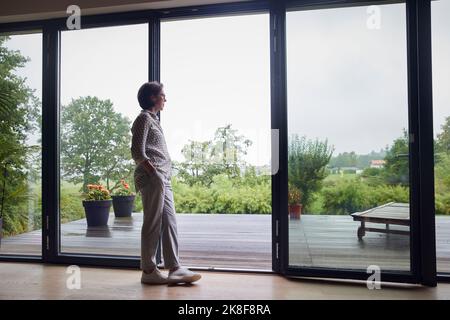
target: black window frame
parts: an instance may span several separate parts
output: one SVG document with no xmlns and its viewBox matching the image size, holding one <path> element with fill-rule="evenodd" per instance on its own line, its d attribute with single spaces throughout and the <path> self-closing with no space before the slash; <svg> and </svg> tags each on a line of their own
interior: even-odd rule
<svg viewBox="0 0 450 320">
<path fill-rule="evenodd" d="M 286 16 L 287 9 L 292 7 L 305 8 L 324 8 L 399 3 L 406 3 L 407 31 L 407 44 L 409 129 L 413 136 L 410 146 L 410 163 L 412 208 L 411 235 L 411 273 L 385 274 L 383 281 L 407 282 L 435 286 L 436 280 L 445 281 L 450 280 L 450 274 L 436 274 L 436 260 L 434 200 L 433 137 L 431 63 L 431 0 L 407 0 L 403 1 L 367 0 L 258 0 L 244 2 L 191 6 L 168 9 L 145 10 L 81 16 L 82 29 L 147 23 L 149 27 L 149 58 L 148 79 L 160 80 L 160 20 L 237 15 L 256 13 L 270 13 L 270 67 L 271 89 L 271 129 L 279 129 L 279 170 L 272 178 L 272 272 L 292 276 L 307 276 L 367 280 L 367 274 L 359 271 L 315 268 L 296 270 L 288 267 L 288 214 L 280 214 L 287 211 L 287 162 L 287 141 Z M 5 23 L 0 24 L 0 33 L 11 33 L 41 29 L 43 34 L 42 158 L 42 180 L 46 182 L 42 189 L 42 257 L 20 255 L 8 256 L 0 255 L 0 261 L 37 262 L 135 268 L 139 268 L 139 260 L 135 257 L 60 253 L 59 210 L 59 149 L 60 33 L 67 30 L 65 18 Z M 246 270 L 226 270 L 242 272 Z"/>
<path fill-rule="evenodd" d="M 284 75 L 278 80 L 286 82 L 286 24 L 285 19 L 287 10 L 307 10 L 337 8 L 353 6 L 401 3 L 406 3 L 407 36 L 408 92 L 408 110 L 410 141 L 410 172 L 411 190 L 410 195 L 411 217 L 411 239 L 410 271 L 406 272 L 389 271 L 382 274 L 383 281 L 394 282 L 420 283 L 432 286 L 436 285 L 436 271 L 434 199 L 433 152 L 432 117 L 431 54 L 431 28 L 430 1 L 409 0 L 403 1 L 367 1 L 349 0 L 345 1 L 311 0 L 299 0 L 277 5 L 280 18 L 278 21 L 278 38 L 285 40 L 277 44 L 280 48 L 278 63 L 283 69 L 279 73 Z M 286 275 L 311 277 L 316 276 L 331 278 L 352 278 L 360 280 L 366 280 L 368 276 L 366 272 L 359 270 L 312 267 L 291 267 L 288 263 L 289 248 L 288 233 L 284 231 L 280 240 L 281 244 L 282 269 Z M 279 186 L 285 189 L 279 194 L 287 194 L 287 184 L 288 178 L 287 169 L 287 146 L 283 144 L 281 153 L 280 167 L 287 170 L 281 171 Z M 286 83 L 283 83 L 281 97 L 278 102 L 283 108 L 283 114 L 287 114 L 286 91 Z M 285 144 L 287 140 L 287 115 L 279 128 L 283 128 L 281 141 Z M 281 215 L 282 230 L 288 230 L 288 217 Z M 287 202 L 279 200 L 280 212 L 288 212 Z"/>
</svg>

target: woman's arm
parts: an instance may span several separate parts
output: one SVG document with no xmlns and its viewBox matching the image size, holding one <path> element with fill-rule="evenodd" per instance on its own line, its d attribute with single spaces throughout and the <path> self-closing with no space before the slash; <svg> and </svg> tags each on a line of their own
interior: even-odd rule
<svg viewBox="0 0 450 320">
<path fill-rule="evenodd" d="M 149 116 L 144 114 L 139 115 L 133 125 L 133 130 L 131 150 L 132 157 L 137 164 L 142 164 L 145 170 L 151 175 L 155 170 L 155 168 L 150 161 L 145 152 L 145 145 L 151 124 L 151 120 Z"/>
</svg>

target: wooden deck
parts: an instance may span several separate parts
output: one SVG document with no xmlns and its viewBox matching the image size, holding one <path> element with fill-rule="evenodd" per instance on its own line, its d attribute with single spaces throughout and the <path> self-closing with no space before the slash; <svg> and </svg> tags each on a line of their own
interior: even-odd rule
<svg viewBox="0 0 450 320">
<path fill-rule="evenodd" d="M 356 233 L 359 226 L 350 216 L 320 215 L 303 215 L 300 220 L 289 220 L 290 265 L 317 267 L 339 267 L 365 269 L 370 265 L 378 265 L 383 270 L 409 270 L 409 238 L 405 235 L 369 233 L 359 242 Z M 181 262 L 188 266 L 215 267 L 253 269 L 271 269 L 271 215 L 225 214 L 177 214 Z M 132 218 L 116 218 L 111 214 L 108 228 L 92 229 L 87 230 L 85 219 L 61 225 L 62 239 L 62 251 L 66 253 L 82 253 L 139 256 L 140 240 L 140 229 L 142 222 L 142 214 L 134 213 Z M 41 231 L 34 231 L 2 240 L 0 254 L 40 254 Z M 438 270 L 450 272 L 450 217 L 437 216 L 437 236 Z M 395 226 L 402 229 L 408 227 Z"/>
</svg>

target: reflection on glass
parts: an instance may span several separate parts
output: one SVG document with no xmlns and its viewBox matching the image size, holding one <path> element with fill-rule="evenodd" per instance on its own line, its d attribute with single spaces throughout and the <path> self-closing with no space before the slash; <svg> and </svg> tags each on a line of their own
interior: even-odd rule
<svg viewBox="0 0 450 320">
<path fill-rule="evenodd" d="M 433 63 L 433 106 L 435 149 L 435 199 L 436 221 L 436 233 L 437 267 L 438 272 L 450 272 L 450 158 L 450 91 L 448 90 L 450 82 L 450 66 L 449 62 L 450 52 L 450 1 L 445 0 L 441 1 L 432 1 L 432 41 Z"/>
<path fill-rule="evenodd" d="M 405 4 L 379 6 L 381 20 L 375 22 L 369 7 L 358 7 L 287 12 L 288 111 L 288 127 L 289 141 L 288 156 L 289 190 L 289 265 L 293 267 L 322 267 L 366 270 L 370 265 L 377 265 L 381 270 L 410 270 L 409 217 L 409 166 L 407 90 L 407 66 Z"/>
<path fill-rule="evenodd" d="M 0 211 L 0 254 L 41 255 L 41 92 L 42 70 L 42 33 L 4 36 L 0 34 Z"/>
</svg>

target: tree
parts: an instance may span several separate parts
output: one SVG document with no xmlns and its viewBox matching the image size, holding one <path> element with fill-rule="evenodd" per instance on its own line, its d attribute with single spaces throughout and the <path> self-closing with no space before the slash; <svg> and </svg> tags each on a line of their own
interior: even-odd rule
<svg viewBox="0 0 450 320">
<path fill-rule="evenodd" d="M 446 118 L 444 123 L 441 127 L 441 131 L 442 130 L 437 136 L 436 147 L 436 152 L 439 153 L 445 153 L 450 154 L 450 116 Z"/>
<path fill-rule="evenodd" d="M 204 142 L 190 140 L 189 143 L 184 146 L 181 151 L 185 160 L 176 164 L 178 171 L 178 176 L 186 183 L 191 186 L 195 184 L 206 185 L 211 185 L 213 176 L 214 176 L 220 173 L 220 167 L 212 162 L 212 141 L 202 141 Z"/>
<path fill-rule="evenodd" d="M 4 234 L 14 234 L 23 232 L 28 229 L 27 201 L 31 195 L 28 184 L 28 180 L 32 180 L 37 174 L 33 171 L 39 166 L 33 159 L 41 149 L 28 140 L 39 127 L 40 115 L 39 117 L 40 102 L 34 95 L 34 91 L 26 85 L 26 79 L 21 77 L 16 74 L 17 69 L 23 68 L 30 59 L 25 57 L 18 51 L 14 51 L 7 48 L 6 43 L 10 37 L 0 36 L 0 169 L 2 173 L 5 166 L 7 167 L 5 207 L 3 211 L 4 215 Z M 0 195 L 3 191 L 4 176 L 0 174 Z"/>
<path fill-rule="evenodd" d="M 450 117 L 447 117 L 444 123 L 441 127 L 442 131 L 437 136 L 435 143 L 435 186 L 436 208 L 436 214 L 450 214 Z"/>
<path fill-rule="evenodd" d="M 213 149 L 212 158 L 214 162 L 220 164 L 222 168 L 222 172 L 226 174 L 230 177 L 240 177 L 240 168 L 245 166 L 247 162 L 242 158 L 247 154 L 247 150 L 252 144 L 251 140 L 247 139 L 242 135 L 238 135 L 237 130 L 231 128 L 231 123 L 223 127 L 219 127 L 216 131 L 212 144 Z"/>
<path fill-rule="evenodd" d="M 333 167 L 339 167 L 337 168 L 346 167 L 356 167 L 357 165 L 358 159 L 358 155 L 353 151 L 351 152 L 347 152 L 341 153 L 334 157 L 330 160 L 330 166 Z"/>
<path fill-rule="evenodd" d="M 82 190 L 86 192 L 88 183 L 97 183 L 101 180 L 106 181 L 106 186 L 110 191 L 116 187 L 111 185 L 111 181 L 127 177 L 131 174 L 133 165 L 130 152 L 130 120 L 113 110 L 113 103 L 109 100 L 101 100 L 96 97 L 87 96 L 72 100 L 70 104 L 62 108 L 62 128 L 61 151 L 63 176 L 73 183 L 82 183 Z"/>
<path fill-rule="evenodd" d="M 198 183 L 202 185 L 209 186 L 213 181 L 214 176 L 225 173 L 228 178 L 233 179 L 240 177 L 242 168 L 246 166 L 244 157 L 247 153 L 247 149 L 253 143 L 243 136 L 238 134 L 236 129 L 232 129 L 231 124 L 217 129 L 212 140 L 204 141 L 191 141 L 181 149 L 185 160 L 176 164 L 178 174 L 184 182 L 192 186 L 193 184 Z"/>
<path fill-rule="evenodd" d="M 383 172 L 384 179 L 388 184 L 395 185 L 393 184 L 408 185 L 409 183 L 409 144 L 408 133 L 404 128 L 402 136 L 394 140 L 393 144 L 387 151 L 386 155 L 384 159 L 386 161 Z"/>
<path fill-rule="evenodd" d="M 302 203 L 305 209 L 310 205 L 313 199 L 313 194 L 321 189 L 323 180 L 326 178 L 327 174 L 326 168 L 331 158 L 334 148 L 328 145 L 327 140 L 323 141 L 315 140 L 307 140 L 304 136 L 300 138 L 297 134 L 292 135 L 289 143 L 288 156 L 288 162 L 289 182 L 299 189 L 302 194 Z"/>
</svg>

